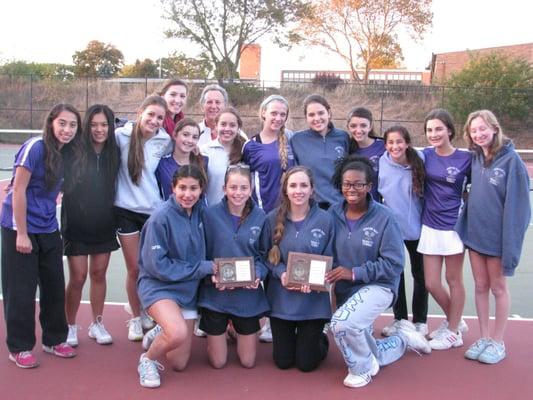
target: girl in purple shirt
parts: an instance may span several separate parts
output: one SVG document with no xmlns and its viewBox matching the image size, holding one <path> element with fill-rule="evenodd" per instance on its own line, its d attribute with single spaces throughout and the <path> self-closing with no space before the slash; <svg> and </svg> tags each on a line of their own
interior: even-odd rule
<svg viewBox="0 0 533 400">
<path fill-rule="evenodd" d="M 63 248 L 56 217 L 56 202 L 63 180 L 63 161 L 62 150 L 67 146 L 72 146 L 79 155 L 79 141 L 74 139 L 80 135 L 81 119 L 76 109 L 69 104 L 58 104 L 52 108 L 45 120 L 42 137 L 34 137 L 24 143 L 15 158 L 13 177 L 3 204 L 1 220 L 2 232 L 2 285 L 9 357 L 19 368 L 32 368 L 37 366 L 38 362 L 32 351 L 35 344 L 35 296 L 38 285 L 40 296 L 40 318 L 42 329 L 43 351 L 63 358 L 76 356 L 74 349 L 66 343 L 68 329 L 65 313 L 65 299 L 62 254 Z"/>
<path fill-rule="evenodd" d="M 430 333 L 430 346 L 436 350 L 443 350 L 463 345 L 462 334 L 468 329 L 461 317 L 464 308 L 465 294 L 462 271 L 464 255 L 464 246 L 457 233 L 453 230 L 462 202 L 462 197 L 470 172 L 471 157 L 469 152 L 457 149 L 451 143 L 456 131 L 450 113 L 442 109 L 435 109 L 425 117 L 424 128 L 430 147 L 424 149 L 426 178 L 424 195 L 425 203 L 422 215 L 422 229 L 417 251 L 423 254 L 424 272 L 426 288 L 445 313 L 446 319 L 436 331 Z M 446 265 L 446 279 L 449 290 L 442 285 L 441 276 L 443 260 Z"/>
<path fill-rule="evenodd" d="M 270 95 L 261 104 L 259 112 L 263 125 L 262 131 L 244 144 L 243 151 L 243 161 L 250 166 L 253 180 L 253 197 L 259 206 L 267 213 L 279 205 L 280 183 L 283 173 L 295 164 L 294 159 L 289 143 L 290 136 L 285 127 L 289 112 L 289 105 L 286 99 L 279 95 Z"/>
<path fill-rule="evenodd" d="M 174 142 L 173 153 L 160 159 L 155 174 L 164 200 L 168 199 L 172 192 L 172 181 L 174 173 L 182 166 L 192 164 L 197 166 L 205 175 L 207 166 L 207 157 L 196 154 L 197 146 L 200 134 L 200 129 L 197 123 L 190 118 L 185 118 L 176 124 L 175 128 L 170 134 Z"/>
</svg>

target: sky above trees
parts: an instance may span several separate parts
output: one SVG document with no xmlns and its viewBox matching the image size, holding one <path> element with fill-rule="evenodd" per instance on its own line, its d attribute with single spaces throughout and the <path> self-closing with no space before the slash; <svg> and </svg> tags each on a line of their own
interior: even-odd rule
<svg viewBox="0 0 533 400">
<path fill-rule="evenodd" d="M 72 55 L 77 51 L 84 49 L 90 40 L 98 40 L 115 45 L 124 55 L 126 64 L 132 64 L 137 59 L 166 57 L 172 51 L 187 51 L 192 46 L 178 39 L 165 39 L 164 32 L 168 25 L 162 18 L 162 6 L 158 0 L 129 0 L 78 2 L 59 0 L 36 1 L 28 0 L 16 0 L 2 3 L 0 18 L 0 61 L 22 60 L 40 62 L 72 63 Z M 408 36 L 401 38 L 405 66 L 412 69 L 424 69 L 429 63 L 432 52 L 441 52 L 533 42 L 533 31 L 530 20 L 533 13 L 533 4 L 519 0 L 508 0 L 504 2 L 477 0 L 433 0 L 433 26 L 420 44 L 413 43 Z M 320 49 L 296 48 L 289 52 L 278 49 L 265 38 L 259 42 L 263 46 L 261 78 L 268 80 L 280 80 L 280 69 L 348 69 L 344 62 Z"/>
</svg>

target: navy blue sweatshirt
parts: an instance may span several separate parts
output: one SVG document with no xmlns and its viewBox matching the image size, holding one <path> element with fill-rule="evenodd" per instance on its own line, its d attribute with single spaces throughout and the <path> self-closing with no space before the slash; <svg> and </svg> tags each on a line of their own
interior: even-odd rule
<svg viewBox="0 0 533 400">
<path fill-rule="evenodd" d="M 171 196 L 168 200 L 155 210 L 145 224 L 141 233 L 139 260 L 139 275 L 137 286 L 139 297 L 143 307 L 147 308 L 158 300 L 169 299 L 176 301 L 182 307 L 192 309 L 196 308 L 196 297 L 199 284 L 201 279 L 212 273 L 212 262 L 206 260 L 204 229 L 200 216 L 204 205 L 200 201 L 195 204 L 191 216 L 176 202 L 175 197 Z"/>
<path fill-rule="evenodd" d="M 254 257 L 256 278 L 262 280 L 266 277 L 268 270 L 264 262 L 265 249 L 260 247 L 260 234 L 265 223 L 266 215 L 256 204 L 235 231 L 229 208 L 225 196 L 221 202 L 205 210 L 202 218 L 205 228 L 207 258 L 211 260 L 215 258 L 242 257 Z M 241 317 L 251 317 L 265 314 L 270 309 L 263 289 L 261 285 L 256 289 L 236 288 L 232 290 L 217 290 L 209 277 L 203 279 L 200 287 L 198 305 L 208 309 Z"/>
<path fill-rule="evenodd" d="M 313 174 L 315 199 L 318 202 L 326 202 L 330 204 L 336 203 L 342 200 L 342 196 L 333 186 L 331 180 L 334 173 L 335 163 L 338 159 L 343 157 L 348 154 L 349 142 L 349 136 L 345 131 L 337 129 L 332 126 L 328 133 L 324 136 L 317 132 L 310 129 L 298 132 L 293 135 L 290 141 L 296 164 L 310 168 Z"/>
<path fill-rule="evenodd" d="M 286 271 L 286 264 L 289 251 L 332 256 L 333 234 L 333 227 L 330 215 L 325 211 L 320 209 L 317 204 L 313 202 L 311 209 L 302 223 L 299 231 L 290 219 L 286 217 L 284 234 L 279 246 L 281 251 L 281 257 L 280 264 L 274 265 L 266 261 L 271 273 L 271 278 L 268 283 L 267 294 L 271 309 L 271 316 L 282 319 L 290 320 L 331 319 L 331 309 L 329 293 L 313 291 L 307 294 L 287 289 L 283 287 L 280 280 L 282 273 Z M 272 239 L 276 221 L 277 208 L 267 215 L 267 222 L 262 233 L 262 239 L 269 250 L 273 244 Z"/>
<path fill-rule="evenodd" d="M 352 230 L 348 226 L 345 215 L 344 202 L 332 206 L 329 211 L 333 218 L 335 232 L 334 251 L 334 265 L 352 269 L 355 274 L 355 282 L 343 280 L 339 281 L 335 284 L 335 291 L 337 302 L 337 307 L 341 305 L 365 285 L 379 285 L 390 289 L 394 294 L 393 304 L 396 300 L 399 283 L 404 264 L 404 245 L 401 231 L 395 219 L 391 210 L 372 199 L 371 194 L 366 194 L 369 205 L 367 212 L 356 222 Z"/>
<path fill-rule="evenodd" d="M 512 276 L 518 264 L 525 235 L 531 216 L 531 209 L 529 197 L 529 179 L 526 167 L 514 148 L 513 144 L 509 142 L 499 152 L 489 166 L 484 166 L 485 159 L 482 153 L 474 155 L 472 162 L 471 179 L 471 186 L 467 202 L 460 215 L 455 228 L 465 245 L 480 253 L 501 258 L 504 276 Z"/>
</svg>

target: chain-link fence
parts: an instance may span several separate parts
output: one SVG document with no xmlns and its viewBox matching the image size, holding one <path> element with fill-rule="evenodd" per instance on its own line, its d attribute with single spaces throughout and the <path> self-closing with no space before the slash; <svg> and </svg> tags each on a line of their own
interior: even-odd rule
<svg viewBox="0 0 533 400">
<path fill-rule="evenodd" d="M 533 103 L 533 88 L 525 89 L 455 88 L 440 86 L 342 83 L 335 87 L 317 85 L 310 82 L 283 82 L 255 81 L 226 85 L 233 105 L 237 107 L 243 119 L 245 131 L 250 135 L 258 132 L 261 128 L 261 122 L 258 116 L 259 103 L 267 96 L 276 93 L 286 97 L 290 105 L 288 127 L 296 131 L 306 127 L 302 106 L 304 97 L 312 93 L 322 93 L 332 105 L 334 125 L 342 128 L 346 127 L 346 115 L 353 106 L 364 106 L 370 109 L 374 115 L 376 132 L 380 132 L 390 125 L 400 123 L 409 129 L 417 145 L 425 144 L 422 128 L 423 119 L 431 109 L 450 106 L 453 99 L 463 99 L 470 96 L 510 99 L 505 103 L 519 103 L 522 108 L 526 107 L 526 117 L 520 121 L 504 115 L 499 115 L 507 134 L 515 140 L 517 147 L 530 148 L 533 141 L 533 118 L 531 111 Z M 46 112 L 57 102 L 69 102 L 82 111 L 92 104 L 101 103 L 109 105 L 118 116 L 133 119 L 137 108 L 144 98 L 158 90 L 163 84 L 164 80 L 149 78 L 96 79 L 92 78 L 40 80 L 33 76 L 0 75 L 0 129 L 41 129 Z M 198 101 L 201 90 L 209 81 L 191 79 L 185 114 L 199 120 L 203 119 Z M 461 132 L 461 121 L 458 117 L 458 128 Z M 0 137 L 1 142 L 7 139 Z"/>
</svg>

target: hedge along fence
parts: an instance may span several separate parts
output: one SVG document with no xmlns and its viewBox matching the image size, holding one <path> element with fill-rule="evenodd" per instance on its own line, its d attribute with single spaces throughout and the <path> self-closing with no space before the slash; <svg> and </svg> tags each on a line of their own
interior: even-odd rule
<svg viewBox="0 0 533 400">
<path fill-rule="evenodd" d="M 243 119 L 245 131 L 250 135 L 260 132 L 261 122 L 258 116 L 258 108 L 263 98 L 274 93 L 286 97 L 290 105 L 288 128 L 298 130 L 306 127 L 302 104 L 307 94 L 316 93 L 324 95 L 332 106 L 334 124 L 341 128 L 346 128 L 346 115 L 353 106 L 362 106 L 369 108 L 374 116 L 376 132 L 380 132 L 392 124 L 403 124 L 409 129 L 414 138 L 415 145 L 425 145 L 422 123 L 425 115 L 433 108 L 450 106 L 454 97 L 469 94 L 478 96 L 480 88 L 456 88 L 440 86 L 344 83 L 334 86 L 310 82 L 278 82 L 252 81 L 225 85 L 229 93 L 231 103 L 237 107 Z M 87 78 L 63 80 L 59 79 L 39 80 L 32 76 L 0 75 L 0 129 L 41 129 L 46 112 L 57 102 L 70 102 L 82 112 L 92 104 L 101 103 L 109 105 L 118 116 L 133 119 L 138 106 L 147 95 L 153 93 L 163 85 L 164 80 L 143 78 L 137 79 L 101 79 Z M 516 99 L 529 105 L 529 115 L 525 121 L 516 121 L 504 115 L 498 115 L 504 127 L 505 132 L 517 142 L 517 147 L 533 148 L 533 118 L 531 111 L 533 104 L 533 89 L 515 89 Z M 202 89 L 208 81 L 190 80 L 189 94 L 185 113 L 199 121 L 203 116 L 198 101 Z M 483 88 L 483 92 L 497 97 L 502 89 Z M 457 129 L 461 133 L 463 121 L 457 121 Z"/>
</svg>

